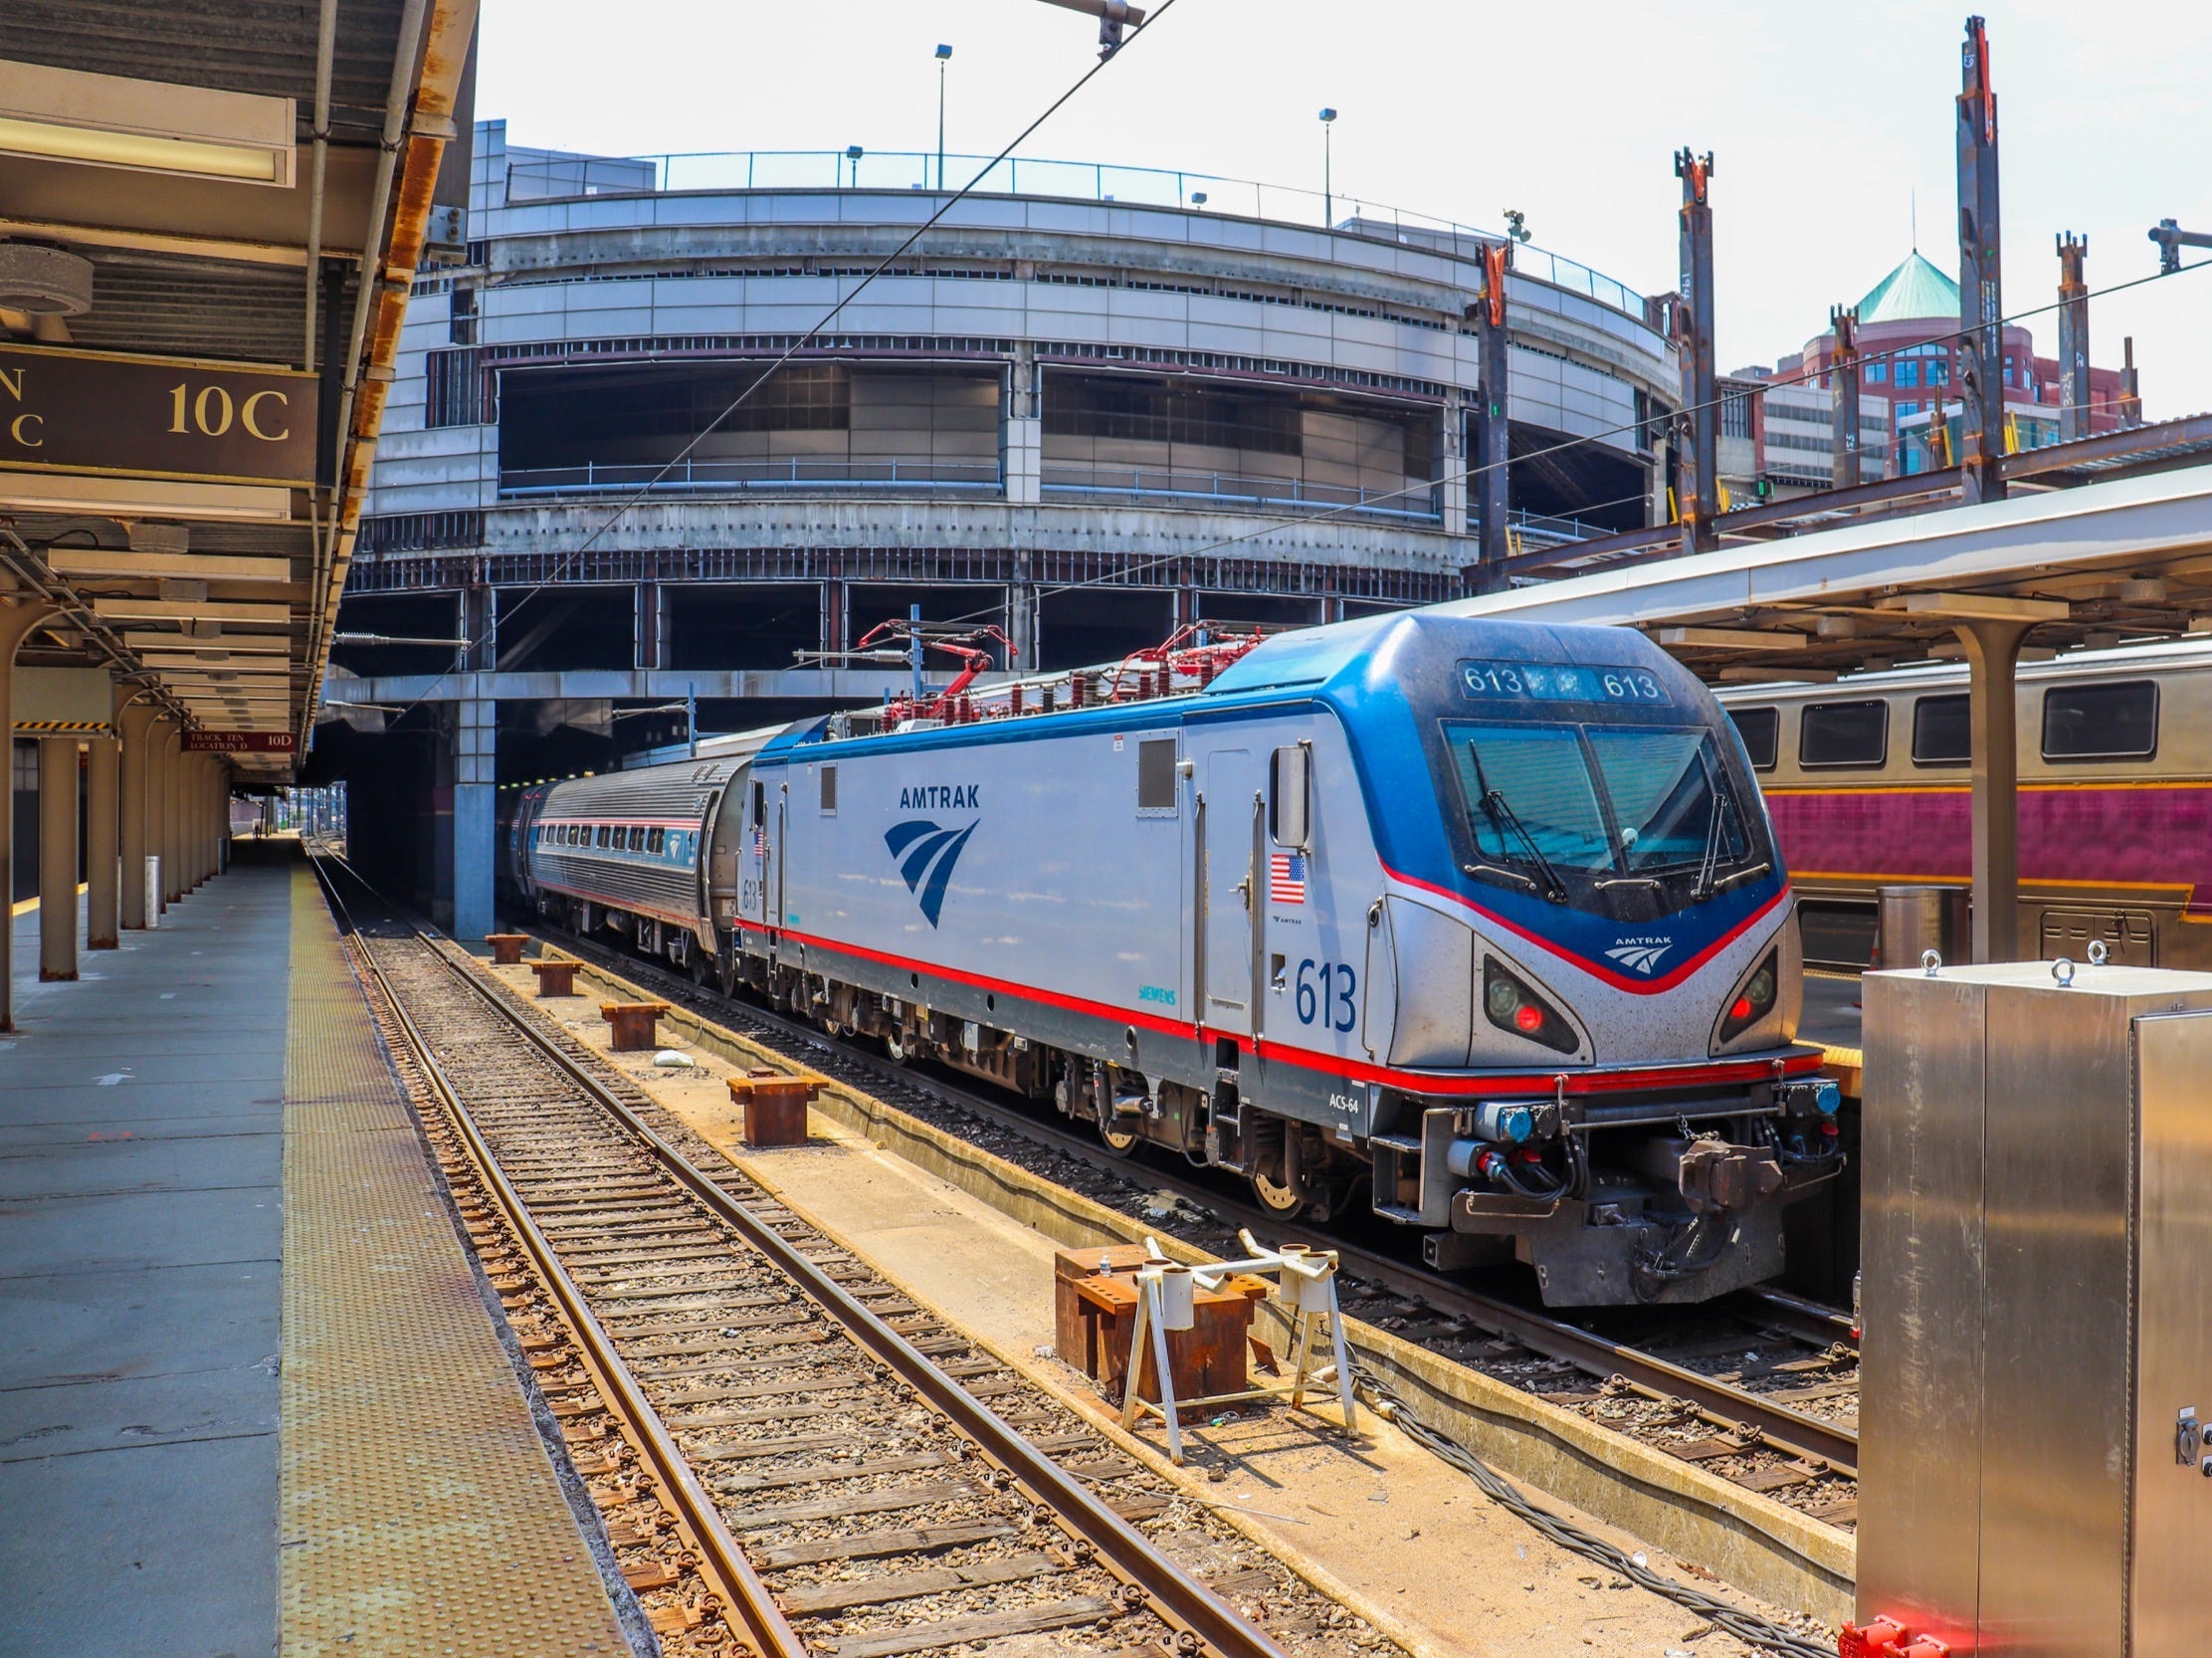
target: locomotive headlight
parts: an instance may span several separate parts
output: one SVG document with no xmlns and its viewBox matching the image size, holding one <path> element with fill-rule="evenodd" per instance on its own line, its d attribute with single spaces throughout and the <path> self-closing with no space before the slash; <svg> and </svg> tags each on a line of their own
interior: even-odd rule
<svg viewBox="0 0 2212 1658">
<path fill-rule="evenodd" d="M 1725 1044 L 1767 1016 L 1775 1006 L 1779 984 L 1778 952 L 1770 950 L 1757 967 L 1739 986 L 1736 993 L 1722 1014 L 1717 1034 L 1716 1046 Z"/>
<path fill-rule="evenodd" d="M 1535 991 L 1491 957 L 1485 957 L 1484 1007 L 1489 1021 L 1495 1026 L 1560 1052 L 1573 1053 L 1580 1048 L 1580 1039 L 1564 1017 Z"/>
</svg>

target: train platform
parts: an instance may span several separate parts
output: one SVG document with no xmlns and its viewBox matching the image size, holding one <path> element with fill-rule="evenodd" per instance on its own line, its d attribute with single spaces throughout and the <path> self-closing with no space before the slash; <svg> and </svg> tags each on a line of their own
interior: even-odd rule
<svg viewBox="0 0 2212 1658">
<path fill-rule="evenodd" d="M 78 983 L 38 984 L 35 912 L 10 919 L 18 933 L 18 1032 L 0 1039 L 0 1651 L 69 1654 L 630 1653 L 611 1556 L 578 1524 L 342 949 L 298 845 L 240 843 L 232 870 L 171 908 L 158 931 L 125 933 L 121 949 L 88 954 Z"/>
</svg>

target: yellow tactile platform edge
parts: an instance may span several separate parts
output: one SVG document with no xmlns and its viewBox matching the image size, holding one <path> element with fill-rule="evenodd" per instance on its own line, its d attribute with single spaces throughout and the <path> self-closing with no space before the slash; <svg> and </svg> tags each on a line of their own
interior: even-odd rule
<svg viewBox="0 0 2212 1658">
<path fill-rule="evenodd" d="M 630 1650 L 477 1290 L 332 922 L 303 861 L 294 870 L 285 1119 L 281 1453 L 281 1651 L 286 1657 L 453 1654 L 482 1658 L 593 1654 L 617 1658 Z"/>
</svg>

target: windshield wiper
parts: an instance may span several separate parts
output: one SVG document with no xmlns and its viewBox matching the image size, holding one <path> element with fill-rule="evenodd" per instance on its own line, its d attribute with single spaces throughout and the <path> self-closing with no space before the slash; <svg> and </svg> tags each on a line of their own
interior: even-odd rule
<svg viewBox="0 0 2212 1658">
<path fill-rule="evenodd" d="M 1732 809 L 1732 797 L 1724 790 L 1701 747 L 1700 758 L 1712 798 L 1712 809 L 1706 843 L 1693 893 L 1693 902 L 1701 902 L 1713 896 L 1715 889 L 1714 881 L 1723 839 L 1722 830 L 1724 814 Z"/>
<path fill-rule="evenodd" d="M 1501 790 L 1488 787 L 1482 798 L 1482 804 L 1502 833 L 1508 831 L 1517 838 L 1542 877 L 1544 898 L 1555 904 L 1565 904 L 1568 896 L 1566 887 L 1557 870 L 1543 853 L 1532 835 L 1513 812 Z"/>
</svg>

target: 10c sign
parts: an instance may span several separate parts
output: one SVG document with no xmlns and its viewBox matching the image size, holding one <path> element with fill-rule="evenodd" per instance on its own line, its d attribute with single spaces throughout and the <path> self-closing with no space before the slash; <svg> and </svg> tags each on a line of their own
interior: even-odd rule
<svg viewBox="0 0 2212 1658">
<path fill-rule="evenodd" d="M 190 360 L 0 344 L 0 469 L 102 472 L 232 483 L 306 485 L 313 479 L 318 384 L 313 376 L 280 368 L 242 367 Z"/>
</svg>

